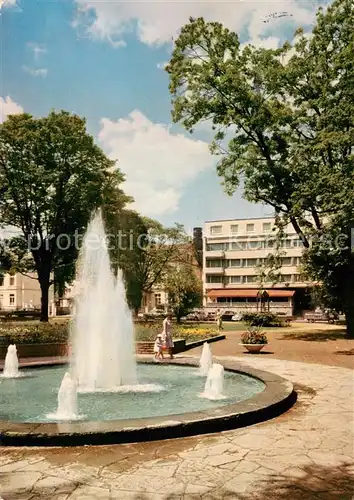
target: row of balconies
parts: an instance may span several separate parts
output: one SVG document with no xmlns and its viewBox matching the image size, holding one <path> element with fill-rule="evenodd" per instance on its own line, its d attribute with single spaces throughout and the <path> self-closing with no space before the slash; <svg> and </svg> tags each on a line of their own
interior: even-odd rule
<svg viewBox="0 0 354 500">
<path fill-rule="evenodd" d="M 259 277 L 255 274 L 229 275 L 219 274 L 221 275 L 211 275 L 206 274 L 204 277 L 204 285 L 209 288 L 227 286 L 234 287 L 238 285 L 243 285 L 245 284 L 250 285 L 254 284 L 259 286 L 260 281 Z M 299 274 L 289 274 L 285 273 L 281 275 L 281 278 L 277 284 L 282 285 L 289 283 L 290 284 L 294 284 L 307 283 L 304 277 Z M 274 284 L 270 281 L 265 283 L 265 285 L 271 286 Z"/>
<path fill-rule="evenodd" d="M 245 258 L 249 257 L 254 258 L 266 258 L 269 254 L 274 253 L 268 249 L 256 249 L 252 250 L 246 249 L 248 250 L 231 250 L 223 251 L 225 250 L 204 251 L 204 259 L 210 258 L 209 259 L 217 258 L 226 259 Z M 284 250 L 284 256 L 293 257 L 301 257 L 303 252 L 301 248 L 292 248 Z"/>
</svg>

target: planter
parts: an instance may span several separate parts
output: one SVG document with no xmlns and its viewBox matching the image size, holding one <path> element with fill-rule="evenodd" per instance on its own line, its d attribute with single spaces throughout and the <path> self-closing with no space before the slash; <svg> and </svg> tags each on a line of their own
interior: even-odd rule
<svg viewBox="0 0 354 500">
<path fill-rule="evenodd" d="M 245 347 L 248 351 L 248 352 L 253 353 L 258 353 L 268 344 L 239 344 Z"/>
</svg>

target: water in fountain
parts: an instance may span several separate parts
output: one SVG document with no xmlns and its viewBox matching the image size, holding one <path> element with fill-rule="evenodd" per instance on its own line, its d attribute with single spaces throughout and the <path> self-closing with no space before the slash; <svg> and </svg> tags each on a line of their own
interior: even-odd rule
<svg viewBox="0 0 354 500">
<path fill-rule="evenodd" d="M 224 372 L 224 368 L 221 364 L 213 363 L 212 367 L 209 370 L 205 384 L 204 391 L 201 395 L 202 397 L 213 400 L 224 399 L 223 390 Z"/>
<path fill-rule="evenodd" d="M 7 353 L 5 359 L 4 369 L 3 372 L 2 377 L 7 378 L 17 378 L 21 376 L 19 370 L 19 364 L 16 345 L 12 344 L 8 346 Z"/>
<path fill-rule="evenodd" d="M 77 280 L 79 287 L 79 292 L 76 298 L 75 316 L 72 332 L 72 338 L 73 350 L 71 364 L 72 372 L 77 380 L 80 391 L 106 391 L 113 390 L 120 386 L 134 385 L 138 384 L 135 358 L 134 353 L 134 327 L 131 313 L 126 302 L 125 288 L 121 271 L 119 271 L 117 277 L 112 273 L 102 215 L 99 211 L 91 221 L 84 239 L 80 257 Z"/>
<path fill-rule="evenodd" d="M 58 404 L 56 413 L 48 415 L 47 418 L 51 420 L 58 420 L 62 421 L 69 420 L 78 420 L 84 417 L 78 415 L 77 389 L 77 385 L 76 381 L 72 378 L 69 372 L 66 372 L 62 380 L 58 393 Z"/>
<path fill-rule="evenodd" d="M 211 349 L 208 343 L 206 341 L 203 345 L 202 353 L 199 362 L 199 374 L 202 376 L 207 376 L 210 369 L 213 363 Z"/>
</svg>

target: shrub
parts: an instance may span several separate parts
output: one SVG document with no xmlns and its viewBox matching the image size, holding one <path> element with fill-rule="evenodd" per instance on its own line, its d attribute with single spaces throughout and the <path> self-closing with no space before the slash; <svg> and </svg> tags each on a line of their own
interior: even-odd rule
<svg viewBox="0 0 354 500">
<path fill-rule="evenodd" d="M 262 312 L 260 313 L 245 313 L 242 318 L 245 323 L 251 326 L 276 327 L 286 326 L 285 324 L 278 316 L 273 313 L 269 312 Z"/>
<path fill-rule="evenodd" d="M 241 338 L 241 342 L 244 344 L 267 344 L 268 342 L 266 334 L 264 333 L 260 327 L 254 327 L 250 326 L 247 331 L 242 334 Z"/>
<path fill-rule="evenodd" d="M 24 324 L 16 323 L 0 325 L 0 345 L 19 344 L 67 343 L 70 336 L 70 322 L 65 322 L 61 323 L 52 323 Z M 172 329 L 173 338 L 184 338 L 190 341 L 215 336 L 216 333 L 207 328 L 189 327 L 173 324 Z M 162 332 L 162 321 L 156 322 L 137 322 L 135 325 L 135 337 L 136 341 L 154 341 L 157 334 Z"/>
<path fill-rule="evenodd" d="M 12 343 L 19 344 L 59 343 L 67 343 L 69 336 L 69 323 L 41 323 L 33 325 L 18 325 L 14 324 L 10 325 L 1 325 L 0 330 L 0 343 L 7 345 Z"/>
</svg>

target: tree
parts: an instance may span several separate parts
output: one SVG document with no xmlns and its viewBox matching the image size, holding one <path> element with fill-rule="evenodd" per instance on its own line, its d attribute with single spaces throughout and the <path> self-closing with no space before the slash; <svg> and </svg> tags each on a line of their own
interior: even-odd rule
<svg viewBox="0 0 354 500">
<path fill-rule="evenodd" d="M 170 76 L 170 88 L 173 98 L 173 119 L 191 132 L 202 121 L 209 120 L 216 133 L 210 150 L 221 157 L 217 167 L 227 193 L 232 195 L 242 179 L 244 183 L 244 197 L 251 202 L 268 204 L 274 208 L 280 230 L 290 222 L 303 243 L 309 272 L 314 279 L 321 275 L 322 280 L 330 273 L 330 287 L 323 281 L 330 294 L 335 293 L 346 315 L 348 335 L 354 335 L 354 280 L 353 253 L 348 250 L 348 228 L 354 221 L 354 168 L 353 148 L 354 126 L 354 66 L 352 62 L 354 47 L 353 25 L 354 21 L 354 8 L 351 0 L 337 0 L 325 11 L 319 10 L 312 37 L 305 36 L 299 30 L 293 47 L 288 43 L 276 51 L 249 46 L 241 48 L 238 36 L 218 23 L 207 23 L 203 18 L 190 19 L 190 23 L 183 27 L 175 45 L 171 60 L 166 69 Z M 337 232 L 346 235 L 346 249 L 338 253 L 333 237 Z M 330 252 L 326 252 L 320 243 L 312 244 L 326 236 L 331 239 Z"/>
<path fill-rule="evenodd" d="M 182 226 L 177 224 L 173 227 L 166 228 L 157 221 L 144 217 L 132 210 L 122 209 L 113 204 L 113 206 L 107 205 L 103 208 L 107 231 L 112 241 L 110 253 L 115 273 L 119 266 L 122 270 L 124 275 L 129 306 L 137 313 L 140 308 L 144 292 L 150 292 L 155 285 L 164 283 L 165 276 L 169 273 L 173 263 L 183 262 L 185 256 L 182 250 L 188 239 Z"/>
<path fill-rule="evenodd" d="M 48 321 L 48 292 L 55 279 L 60 288 L 72 275 L 79 247 L 79 238 L 84 232 L 92 212 L 114 194 L 114 200 L 122 205 L 128 200 L 119 188 L 119 184 L 124 180 L 120 171 L 114 168 L 115 162 L 108 159 L 87 132 L 85 120 L 62 110 L 61 112 L 52 112 L 46 117 L 37 119 L 28 114 L 10 116 L 0 127 L 0 184 L 2 188 L 2 196 L 0 200 L 0 219 L 2 224 L 13 226 L 20 230 L 22 242 L 19 247 L 25 247 L 31 254 L 33 268 L 37 273 L 41 291 L 41 321 Z M 19 261 L 16 269 L 24 273 Z M 25 267 L 30 268 L 29 262 Z"/>
<path fill-rule="evenodd" d="M 122 209 L 110 206 L 105 206 L 103 211 L 106 224 L 107 231 L 110 236 L 110 255 L 114 272 L 118 272 L 118 268 L 122 269 L 126 287 L 126 291 L 127 301 L 131 309 L 137 313 L 141 306 L 145 283 L 143 269 L 145 265 L 147 240 L 147 227 L 145 223 L 145 219 L 136 212 L 131 210 Z"/>
<path fill-rule="evenodd" d="M 165 282 L 165 289 L 168 294 L 169 303 L 178 322 L 180 322 L 182 317 L 189 313 L 192 309 L 201 305 L 202 299 L 202 283 L 197 277 L 193 269 L 188 265 L 177 265 L 166 275 Z"/>
</svg>

